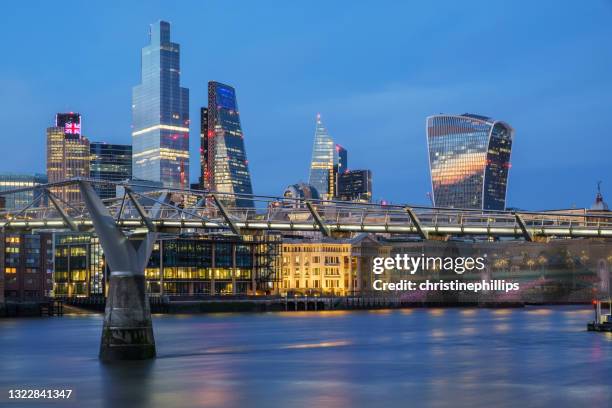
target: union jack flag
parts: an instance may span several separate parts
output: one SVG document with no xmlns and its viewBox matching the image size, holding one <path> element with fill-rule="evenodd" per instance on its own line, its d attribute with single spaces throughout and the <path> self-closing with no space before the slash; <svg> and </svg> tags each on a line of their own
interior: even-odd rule
<svg viewBox="0 0 612 408">
<path fill-rule="evenodd" d="M 80 123 L 69 122 L 65 124 L 65 134 L 80 134 L 81 131 L 81 127 Z"/>
</svg>

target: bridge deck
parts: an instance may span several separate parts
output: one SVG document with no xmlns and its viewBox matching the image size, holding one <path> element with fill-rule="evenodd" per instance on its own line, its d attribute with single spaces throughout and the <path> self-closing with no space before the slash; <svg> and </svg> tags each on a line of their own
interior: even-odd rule
<svg viewBox="0 0 612 408">
<path fill-rule="evenodd" d="M 153 230 L 160 232 L 175 232 L 180 229 L 228 230 L 238 234 L 245 230 L 320 231 L 327 235 L 335 233 L 358 232 L 419 235 L 424 238 L 451 236 L 523 237 L 529 241 L 542 237 L 576 238 L 583 237 L 612 237 L 612 214 L 603 212 L 591 212 L 584 210 L 533 212 L 489 211 L 402 205 L 387 205 L 299 199 L 286 197 L 246 196 L 198 190 L 154 189 L 132 184 L 101 182 L 81 179 L 3 192 L 0 195 L 7 195 L 30 190 L 41 192 L 30 206 L 18 209 L 0 211 L 0 228 L 7 230 L 68 229 L 83 231 L 93 230 L 93 224 L 84 203 L 68 203 L 61 200 L 61 189 L 75 183 L 112 184 L 123 187 L 125 192 L 121 197 L 103 201 L 119 227 L 133 234 Z M 251 202 L 253 206 L 239 208 L 234 205 L 239 197 L 241 203 Z M 154 206 L 160 209 L 155 218 L 148 216 Z"/>
</svg>

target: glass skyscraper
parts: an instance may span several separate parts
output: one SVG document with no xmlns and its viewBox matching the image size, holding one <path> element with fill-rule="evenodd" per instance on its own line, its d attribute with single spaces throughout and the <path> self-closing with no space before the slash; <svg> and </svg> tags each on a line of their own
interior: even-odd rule
<svg viewBox="0 0 612 408">
<path fill-rule="evenodd" d="M 90 145 L 90 178 L 101 181 L 109 181 L 118 182 L 128 180 L 132 178 L 132 145 L 126 145 L 109 144 L 101 142 L 92 142 Z M 101 199 L 114 198 L 116 195 L 116 187 L 113 185 L 95 184 L 94 187 Z"/>
<path fill-rule="evenodd" d="M 335 181 L 334 196 L 335 199 L 338 199 L 340 195 L 339 192 L 339 178 L 341 174 L 348 171 L 348 151 L 342 146 L 336 143 L 335 147 L 334 172 Z"/>
<path fill-rule="evenodd" d="M 329 200 L 333 198 L 335 190 L 335 166 L 338 162 L 338 155 L 333 140 L 328 133 L 322 122 L 320 114 L 317 117 L 312 157 L 310 171 L 309 184 L 313 186 L 319 193 L 322 200 Z"/>
<path fill-rule="evenodd" d="M 427 118 L 427 137 L 432 188 L 434 205 L 440 207 L 494 210 L 504 210 L 506 206 L 506 193 L 512 143 L 515 131 L 506 123 L 483 116 L 471 114 L 462 115 L 435 115 Z"/>
<path fill-rule="evenodd" d="M 336 166 L 337 172 L 342 173 L 348 170 L 348 153 L 346 149 L 342 146 L 338 144 L 336 144 L 336 149 L 337 155 Z"/>
<path fill-rule="evenodd" d="M 241 127 L 240 118 L 235 91 L 233 87 L 212 80 L 208 85 L 208 108 L 201 109 L 201 133 L 207 135 L 201 139 L 202 171 L 203 187 L 212 191 L 236 194 L 252 194 L 253 192 L 244 141 L 244 137 Z M 253 200 L 243 199 L 230 200 L 220 195 L 221 199 L 230 205 L 240 207 L 253 207 Z"/>
<path fill-rule="evenodd" d="M 200 110 L 200 170 L 199 189 L 205 189 L 209 188 L 209 179 L 210 177 L 208 169 L 208 108 L 203 106 Z"/>
<path fill-rule="evenodd" d="M 162 20 L 150 26 L 150 44 L 142 48 L 141 83 L 133 88 L 132 106 L 133 178 L 161 182 L 165 187 L 189 188 L 189 89 L 180 87 L 180 45 L 170 41 L 170 24 Z"/>
</svg>

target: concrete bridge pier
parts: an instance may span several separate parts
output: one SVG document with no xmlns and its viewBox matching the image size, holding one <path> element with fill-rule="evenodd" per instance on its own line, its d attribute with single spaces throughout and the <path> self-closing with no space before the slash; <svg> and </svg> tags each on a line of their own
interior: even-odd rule
<svg viewBox="0 0 612 408">
<path fill-rule="evenodd" d="M 105 314 L 100 347 L 99 358 L 103 361 L 132 360 L 140 360 L 154 358 L 156 354 L 155 343 L 149 303 L 145 290 L 144 276 L 134 274 L 130 272 L 113 271 L 110 276 L 108 297 L 105 310 Z"/>
<path fill-rule="evenodd" d="M 128 238 L 117 226 L 114 219 L 88 182 L 80 181 L 79 186 L 86 206 L 89 212 L 110 270 L 109 291 L 106 303 L 99 357 L 102 361 L 135 360 L 149 359 L 156 357 L 156 350 L 149 302 L 145 289 L 145 280 L 144 271 L 152 250 L 157 234 L 151 231 L 138 240 Z"/>
</svg>

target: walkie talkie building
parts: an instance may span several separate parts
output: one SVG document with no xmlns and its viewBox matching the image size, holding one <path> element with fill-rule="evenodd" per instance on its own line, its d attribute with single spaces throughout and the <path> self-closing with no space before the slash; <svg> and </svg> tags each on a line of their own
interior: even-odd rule
<svg viewBox="0 0 612 408">
<path fill-rule="evenodd" d="M 483 116 L 471 114 L 461 115 L 435 115 L 427 118 L 427 137 L 433 200 L 434 206 L 473 209 L 504 210 L 506 206 L 506 195 L 511 149 L 515 130 L 506 123 Z"/>
</svg>

